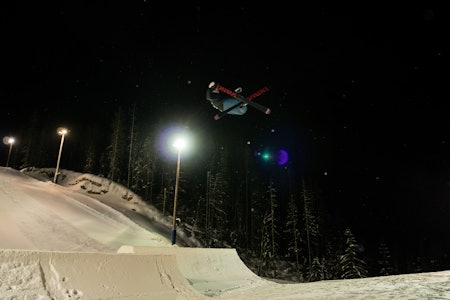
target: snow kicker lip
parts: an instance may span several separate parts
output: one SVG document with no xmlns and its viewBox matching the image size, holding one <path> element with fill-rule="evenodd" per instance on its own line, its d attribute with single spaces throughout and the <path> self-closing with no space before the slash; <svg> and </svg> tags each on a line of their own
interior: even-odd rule
<svg viewBox="0 0 450 300">
<path fill-rule="evenodd" d="M 207 299 L 213 296 L 218 296 L 228 292 L 248 287 L 254 287 L 268 281 L 257 276 L 242 262 L 235 249 L 208 248 L 131 246 L 122 246 L 117 253 L 102 253 L 0 249 L 0 273 L 2 280 L 0 287 L 0 295 L 11 297 L 40 297 L 44 299 L 113 299 L 152 299 Z M 27 282 L 16 280 L 19 276 L 14 272 L 19 272 L 21 277 L 27 278 Z"/>
<path fill-rule="evenodd" d="M 133 299 L 190 300 L 215 298 L 224 300 L 281 299 L 359 299 L 363 296 L 375 299 L 394 299 L 401 298 L 420 299 L 425 297 L 436 299 L 449 294 L 450 290 L 448 286 L 450 271 L 397 275 L 355 279 L 331 280 L 295 284 L 291 283 L 278 283 L 259 277 L 251 272 L 242 262 L 234 249 L 165 247 L 144 247 L 122 246 L 119 253 L 56 252 L 25 250 L 0 250 L 0 298 L 4 299 L 20 298 L 49 300 L 54 299 Z"/>
<path fill-rule="evenodd" d="M 177 247 L 156 247 L 136 246 L 122 246 L 117 253 L 153 254 L 158 255 L 162 253 L 175 255 L 177 259 L 177 265 L 181 273 L 194 288 L 203 294 L 209 296 L 216 296 L 221 294 L 226 291 L 230 291 L 247 286 L 254 286 L 263 283 L 269 283 L 269 281 L 258 276 L 249 269 L 240 258 L 235 248 L 199 248 Z"/>
<path fill-rule="evenodd" d="M 29 297 L 35 299 L 155 299 L 206 299 L 206 297 L 194 289 L 178 269 L 176 256 L 165 254 L 136 255 L 132 254 L 99 253 L 54 252 L 22 250 L 0 250 L 0 273 L 1 277 L 0 292 L 1 297 L 9 298 L 14 297 Z"/>
</svg>

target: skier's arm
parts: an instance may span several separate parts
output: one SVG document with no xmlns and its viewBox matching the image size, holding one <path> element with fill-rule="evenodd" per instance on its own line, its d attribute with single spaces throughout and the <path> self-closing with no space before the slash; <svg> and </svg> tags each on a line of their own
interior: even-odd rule
<svg viewBox="0 0 450 300">
<path fill-rule="evenodd" d="M 212 105 L 212 106 L 220 111 L 224 110 L 223 109 L 223 101 L 220 96 L 219 92 L 217 89 L 216 85 L 211 83 L 208 88 L 206 92 L 206 98 Z"/>
</svg>

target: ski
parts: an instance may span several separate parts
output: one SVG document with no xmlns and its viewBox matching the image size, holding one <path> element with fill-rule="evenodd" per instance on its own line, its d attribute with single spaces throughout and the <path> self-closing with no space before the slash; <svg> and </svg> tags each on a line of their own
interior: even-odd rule
<svg viewBox="0 0 450 300">
<path fill-rule="evenodd" d="M 247 105 L 247 104 L 261 111 L 266 114 L 270 114 L 271 112 L 270 108 L 267 107 L 259 103 L 254 102 L 253 99 L 269 91 L 269 87 L 264 87 L 261 89 L 252 94 L 248 97 L 245 97 L 241 95 L 235 91 L 230 90 L 220 85 L 217 85 L 218 90 L 225 93 L 234 98 L 240 101 L 240 102 L 224 111 L 215 115 L 215 120 L 217 120 L 224 116 L 230 111 L 233 109 L 242 105 Z"/>
<path fill-rule="evenodd" d="M 227 94 L 236 99 L 248 104 L 265 113 L 266 114 L 270 114 L 271 110 L 267 107 L 255 102 L 252 102 L 253 99 L 269 91 L 269 87 L 264 87 L 252 94 L 248 97 L 247 98 L 239 94 L 220 85 L 217 85 L 218 90 Z"/>
</svg>

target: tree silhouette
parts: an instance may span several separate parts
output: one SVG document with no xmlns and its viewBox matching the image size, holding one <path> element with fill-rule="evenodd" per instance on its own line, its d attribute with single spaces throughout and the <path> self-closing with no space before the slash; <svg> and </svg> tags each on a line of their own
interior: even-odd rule
<svg viewBox="0 0 450 300">
<path fill-rule="evenodd" d="M 114 116 L 112 123 L 112 127 L 110 144 L 107 148 L 106 159 L 107 157 L 108 169 L 107 178 L 120 183 L 121 176 L 122 163 L 126 156 L 124 155 L 125 149 L 124 122 L 122 109 L 119 107 Z"/>
<path fill-rule="evenodd" d="M 279 235 L 277 228 L 276 221 L 277 223 L 276 214 L 277 208 L 278 206 L 276 196 L 276 191 L 272 181 L 269 185 L 267 192 L 268 204 L 268 209 L 263 219 L 261 236 L 260 259 L 260 263 L 258 269 L 258 274 L 261 274 L 263 268 L 267 273 L 271 273 L 271 277 L 276 277 L 277 273 L 277 269 L 275 265 L 275 261 L 278 256 L 279 245 L 277 240 Z"/>
<path fill-rule="evenodd" d="M 378 258 L 377 262 L 379 267 L 379 272 L 377 273 L 381 276 L 393 275 L 394 274 L 394 270 L 392 258 L 390 250 L 387 244 L 384 240 L 382 240 L 379 245 L 378 250 Z"/>
<path fill-rule="evenodd" d="M 288 253 L 288 257 L 293 257 L 295 264 L 295 268 L 297 275 L 297 277 L 300 281 L 301 277 L 300 260 L 300 252 L 301 246 L 300 248 L 301 239 L 299 227 L 299 223 L 298 218 L 299 218 L 297 205 L 296 204 L 294 195 L 290 194 L 290 199 L 288 205 L 288 210 L 286 218 L 285 233 L 287 233 L 288 243 L 287 241 Z"/>
<path fill-rule="evenodd" d="M 366 264 L 364 260 L 358 257 L 358 251 L 359 247 L 355 238 L 349 227 L 344 232 L 346 239 L 346 248 L 344 254 L 340 258 L 340 264 L 342 273 L 341 274 L 341 278 L 345 279 L 362 278 L 368 277 L 367 276 L 368 271 L 364 268 Z"/>
<path fill-rule="evenodd" d="M 309 184 L 308 186 L 303 178 L 302 182 L 303 208 L 303 215 L 304 229 L 305 227 L 304 233 L 306 236 L 305 240 L 306 242 L 308 258 L 308 273 L 311 272 L 312 266 L 312 257 L 318 256 L 318 243 L 320 234 L 319 233 L 318 219 L 316 211 L 314 208 L 314 202 L 313 191 Z M 308 274 L 307 278 L 311 277 Z M 314 250 L 312 249 L 314 245 Z"/>
<path fill-rule="evenodd" d="M 309 274 L 308 281 L 312 282 L 313 281 L 319 281 L 324 279 L 325 278 L 324 271 L 324 267 L 322 263 L 318 257 L 314 257 L 312 262 L 312 266 L 310 271 Z"/>
</svg>

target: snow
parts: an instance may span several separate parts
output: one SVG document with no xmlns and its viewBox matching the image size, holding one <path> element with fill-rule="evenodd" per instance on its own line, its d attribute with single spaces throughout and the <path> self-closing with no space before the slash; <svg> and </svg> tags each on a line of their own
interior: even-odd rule
<svg viewBox="0 0 450 300">
<path fill-rule="evenodd" d="M 399 275 L 346 280 L 334 280 L 306 283 L 280 283 L 256 276 L 240 259 L 235 249 L 214 249 L 200 248 L 201 244 L 181 230 L 177 230 L 177 245 L 170 245 L 171 220 L 125 187 L 100 177 L 63 170 L 57 185 L 51 182 L 53 169 L 31 169 L 19 171 L 0 167 L 0 299 L 249 299 L 450 299 L 450 271 Z"/>
</svg>

